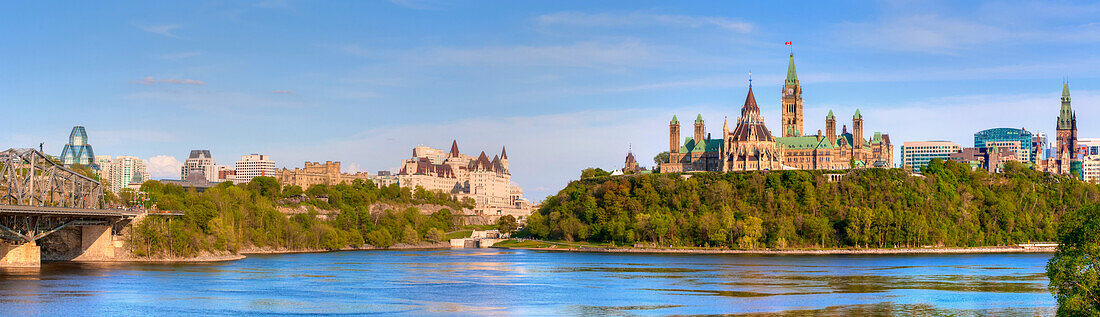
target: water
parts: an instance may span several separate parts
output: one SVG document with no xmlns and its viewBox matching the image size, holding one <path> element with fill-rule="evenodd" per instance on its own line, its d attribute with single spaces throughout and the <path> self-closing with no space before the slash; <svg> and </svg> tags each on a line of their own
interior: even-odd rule
<svg viewBox="0 0 1100 317">
<path fill-rule="evenodd" d="M 145 316 L 205 315 L 387 314 L 504 315 L 640 315 L 703 314 L 878 315 L 887 314 L 932 315 L 1052 315 L 1056 304 L 1046 288 L 1045 267 L 1049 254 L 814 256 L 670 255 L 539 252 L 519 250 L 461 249 L 416 251 L 360 251 L 307 254 L 252 256 L 240 261 L 206 264 L 97 264 L 45 263 L 39 270 L 0 270 L 0 316 L 140 315 Z"/>
</svg>

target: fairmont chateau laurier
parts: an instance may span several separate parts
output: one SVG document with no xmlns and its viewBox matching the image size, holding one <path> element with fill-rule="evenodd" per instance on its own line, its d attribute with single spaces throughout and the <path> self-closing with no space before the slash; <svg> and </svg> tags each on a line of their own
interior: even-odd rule
<svg viewBox="0 0 1100 317">
<path fill-rule="evenodd" d="M 705 123 L 701 115 L 696 116 L 693 126 L 693 135 L 684 138 L 681 145 L 680 122 L 674 115 L 669 125 L 669 161 L 660 165 L 661 172 L 726 171 L 793 169 L 814 169 L 825 170 L 867 167 L 891 167 L 893 163 L 893 149 L 888 134 L 876 132 L 869 138 L 865 138 L 863 117 L 857 109 L 852 117 L 850 132 L 845 124 L 838 135 L 836 127 L 836 118 L 831 110 L 825 118 L 825 134 L 818 130 L 816 135 L 804 135 L 802 90 L 796 72 L 792 53 L 782 93 L 782 137 L 773 136 L 765 124 L 754 96 L 751 84 L 740 114 L 732 131 L 726 118 L 719 138 L 713 138 L 705 131 Z"/>
</svg>

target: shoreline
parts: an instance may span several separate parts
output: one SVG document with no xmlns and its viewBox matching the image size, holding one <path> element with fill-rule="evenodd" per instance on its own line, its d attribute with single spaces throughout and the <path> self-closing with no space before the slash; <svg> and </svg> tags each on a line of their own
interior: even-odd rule
<svg viewBox="0 0 1100 317">
<path fill-rule="evenodd" d="M 1056 252 L 1056 247 L 1034 247 L 999 246 L 995 247 L 929 248 L 885 248 L 863 249 L 799 249 L 777 250 L 770 249 L 752 250 L 712 249 L 681 249 L 659 248 L 613 248 L 579 247 L 562 248 L 546 247 L 496 247 L 494 248 L 539 251 L 564 252 L 657 254 L 730 254 L 753 255 L 894 255 L 917 254 L 986 254 L 1009 253 L 1052 253 Z"/>
</svg>

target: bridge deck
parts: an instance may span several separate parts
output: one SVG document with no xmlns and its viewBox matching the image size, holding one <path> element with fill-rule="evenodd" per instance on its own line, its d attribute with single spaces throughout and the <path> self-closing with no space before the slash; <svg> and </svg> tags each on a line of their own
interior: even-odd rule
<svg viewBox="0 0 1100 317">
<path fill-rule="evenodd" d="M 139 211 L 133 211 L 118 209 L 85 209 L 77 208 L 55 207 L 22 206 L 14 205 L 0 205 L 0 214 L 39 215 L 62 216 L 106 217 L 111 218 L 133 218 L 143 213 Z"/>
</svg>

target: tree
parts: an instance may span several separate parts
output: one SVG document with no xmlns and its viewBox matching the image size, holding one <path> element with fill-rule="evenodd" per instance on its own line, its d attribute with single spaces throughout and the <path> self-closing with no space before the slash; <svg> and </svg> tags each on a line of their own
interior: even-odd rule
<svg viewBox="0 0 1100 317">
<path fill-rule="evenodd" d="M 262 196 L 271 198 L 279 196 L 282 187 L 274 177 L 262 176 L 256 176 L 247 184 L 248 188 L 256 192 Z"/>
<path fill-rule="evenodd" d="M 653 159 L 655 164 L 659 165 L 664 163 L 668 163 L 669 162 L 670 154 L 667 150 L 656 155 Z"/>
<path fill-rule="evenodd" d="M 1066 214 L 1059 231 L 1059 245 L 1055 254 L 1049 261 L 1047 267 L 1047 274 L 1050 281 L 1049 287 L 1059 303 L 1058 316 L 1093 316 L 1100 315 L 1100 205 L 1091 205 Z"/>
<path fill-rule="evenodd" d="M 437 243 L 441 242 L 444 238 L 445 234 L 441 229 L 435 228 L 431 228 L 427 231 L 426 235 L 426 239 L 429 241 L 433 243 Z"/>
<path fill-rule="evenodd" d="M 299 186 L 295 185 L 284 186 L 282 193 L 282 196 L 285 198 L 295 197 L 303 194 L 304 193 L 303 189 Z"/>
<path fill-rule="evenodd" d="M 511 215 L 505 215 L 500 217 L 497 222 L 498 230 L 502 233 L 507 233 L 509 234 L 515 231 L 518 227 L 518 223 L 515 217 Z"/>
<path fill-rule="evenodd" d="M 598 177 L 610 176 L 610 172 L 605 171 L 599 168 L 588 168 L 583 170 L 582 169 L 581 179 L 584 179 Z"/>
</svg>

